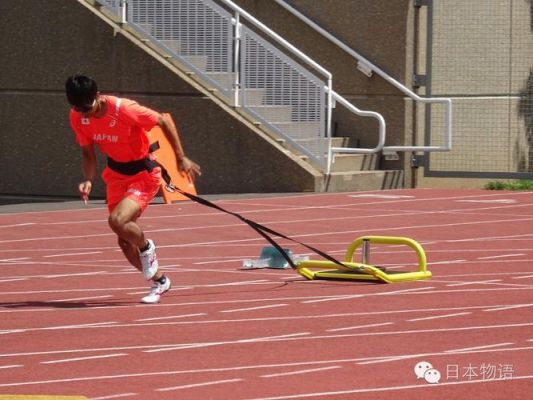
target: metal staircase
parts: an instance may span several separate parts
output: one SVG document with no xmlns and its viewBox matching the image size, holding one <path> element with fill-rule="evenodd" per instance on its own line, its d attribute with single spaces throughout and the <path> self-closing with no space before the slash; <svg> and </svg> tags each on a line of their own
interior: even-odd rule
<svg viewBox="0 0 533 400">
<path fill-rule="evenodd" d="M 188 75 L 203 83 L 213 95 L 225 102 L 273 137 L 290 152 L 298 155 L 326 176 L 325 190 L 344 190 L 342 184 L 356 179 L 363 189 L 379 189 L 397 186 L 401 179 L 401 171 L 376 171 L 377 155 L 385 146 L 386 125 L 382 116 L 376 112 L 360 110 L 334 91 L 332 74 L 231 1 L 226 0 L 81 0 L 101 7 L 118 23 L 132 32 L 144 42 L 159 50 L 166 58 L 174 60 L 184 67 Z M 377 120 L 379 129 L 376 133 L 375 146 L 371 148 L 360 148 L 338 138 L 331 138 L 331 116 L 333 107 L 343 107 L 361 117 L 370 117 Z M 369 186 L 364 177 L 380 175 L 376 187 Z M 349 186 L 355 191 L 357 184 Z"/>
</svg>

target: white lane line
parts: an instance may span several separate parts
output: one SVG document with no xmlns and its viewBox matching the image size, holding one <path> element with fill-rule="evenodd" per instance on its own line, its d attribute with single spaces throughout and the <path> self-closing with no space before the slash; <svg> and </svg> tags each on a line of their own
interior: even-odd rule
<svg viewBox="0 0 533 400">
<path fill-rule="evenodd" d="M 410 322 L 423 321 L 428 320 L 432 320 L 436 319 L 453 317 L 457 316 L 468 315 L 472 313 L 470 312 L 464 312 L 462 313 L 456 313 L 443 315 L 433 316 L 420 318 L 410 319 L 406 321 Z"/>
<path fill-rule="evenodd" d="M 327 330 L 327 332 L 334 332 L 351 330 L 358 329 L 374 327 L 390 325 L 395 324 L 392 322 L 386 322 L 384 323 L 380 323 L 364 325 L 355 326 L 347 327 L 332 329 Z"/>
<path fill-rule="evenodd" d="M 3 365 L 5 366 L 0 366 L 0 369 L 4 369 L 17 368 L 23 367 L 23 365 Z"/>
<path fill-rule="evenodd" d="M 526 276 L 512 277 L 512 279 L 520 279 L 533 278 L 533 275 L 524 275 Z"/>
<path fill-rule="evenodd" d="M 345 300 L 363 297 L 367 296 L 368 295 L 360 294 L 355 294 L 357 295 L 352 295 L 332 296 L 328 296 L 324 298 L 322 298 L 311 300 L 302 301 L 299 303 L 304 304 L 310 304 L 315 303 L 332 301 Z"/>
<path fill-rule="evenodd" d="M 41 364 L 52 364 L 70 362 L 84 361 L 88 360 L 99 359 L 109 358 L 122 356 L 126 356 L 129 354 L 123 353 L 116 353 L 114 354 L 103 355 L 95 356 L 81 357 L 77 358 L 63 359 L 46 361 L 42 361 Z"/>
<path fill-rule="evenodd" d="M 91 398 L 91 400 L 106 400 L 120 398 L 126 397 L 135 396 L 138 394 L 136 393 L 125 393 L 121 394 L 111 395 L 106 396 L 96 397 Z"/>
<path fill-rule="evenodd" d="M 284 339 L 288 339 L 292 338 L 305 336 L 311 334 L 308 332 L 303 332 L 299 333 L 290 334 L 274 336 L 253 338 L 246 339 L 242 339 L 231 341 L 210 342 L 192 343 L 186 343 L 178 345 L 173 347 L 167 346 L 163 348 L 158 348 L 150 350 L 146 350 L 142 352 L 151 353 L 167 351 L 171 351 L 185 349 L 205 347 L 233 344 L 246 343 L 252 343 Z"/>
<path fill-rule="evenodd" d="M 198 313 L 194 314 L 189 314 L 179 315 L 160 317 L 156 317 L 140 319 L 135 320 L 135 322 L 155 321 L 159 320 L 172 319 L 183 318 L 190 317 L 203 316 L 208 315 L 205 313 Z"/>
<path fill-rule="evenodd" d="M 472 284 L 481 283 L 476 281 L 470 281 L 466 282 L 463 280 L 451 280 L 452 277 L 466 277 L 481 276 L 479 275 L 449 275 L 441 277 L 447 279 L 432 279 L 432 282 L 444 283 L 448 283 L 447 287 L 454 286 L 467 286 Z M 490 286 L 502 286 L 513 287 L 526 288 L 530 289 L 533 288 L 533 284 L 522 284 L 504 283 L 501 279 L 493 282 L 487 280 L 480 282 L 485 285 Z M 492 276 L 495 274 L 483 274 L 486 275 Z M 520 279 L 518 278 L 511 278 L 514 279 Z M 487 290 L 485 289 L 478 289 L 481 290 Z"/>
<path fill-rule="evenodd" d="M 13 258 L 5 259 L 1 259 L 0 262 L 5 262 L 12 263 L 10 262 L 20 261 L 29 260 L 32 258 L 28 257 L 21 257 L 17 258 Z"/>
<path fill-rule="evenodd" d="M 482 260 L 486 260 L 503 258 L 520 256 L 524 256 L 527 254 L 523 253 L 517 253 L 513 254 L 508 254 L 491 256 L 479 257 L 476 259 Z"/>
<path fill-rule="evenodd" d="M 13 329 L 9 330 L 0 330 L 0 335 L 7 334 L 18 333 L 25 332 L 25 330 L 23 329 Z"/>
<path fill-rule="evenodd" d="M 487 349 L 498 347 L 507 346 L 513 345 L 515 343 L 511 342 L 503 342 L 505 343 L 500 343 L 496 344 L 481 346 L 465 348 L 455 349 L 451 350 L 447 350 L 444 352 L 449 353 L 464 352 L 476 350 Z"/>
<path fill-rule="evenodd" d="M 532 221 L 533 217 L 520 218 L 511 218 L 495 220 L 479 221 L 473 221 L 445 224 L 430 224 L 422 225 L 400 226 L 382 227 L 383 230 L 394 231 L 410 229 L 420 229 L 452 227 L 471 225 L 478 225 L 504 223 L 510 223 L 522 221 Z M 39 237 L 22 239 L 0 240 L 0 243 L 9 243 L 27 241 L 37 241 L 69 239 L 84 239 L 92 237 L 97 237 L 110 236 L 115 235 L 112 233 L 101 233 L 97 234 L 56 237 Z M 350 234 L 366 231 L 362 229 L 354 230 L 343 231 L 315 232 L 307 234 L 294 235 L 293 238 L 303 238 L 329 235 Z M 176 231 L 198 229 L 212 229 L 213 225 L 205 227 L 183 228 L 174 228 L 147 230 L 148 233 Z M 217 244 L 221 241 L 211 241 L 207 242 L 185 243 L 178 245 L 167 246 L 168 248 L 173 247 L 188 247 L 209 244 Z M 225 243 L 256 242 L 264 238 L 254 238 L 252 239 L 239 239 L 221 242 Z M 442 212 L 427 212 L 430 214 L 443 213 Z M 331 221 L 331 218 L 324 218 L 320 220 L 326 220 Z M 273 223 L 280 223 L 280 221 L 273 221 Z M 237 226 L 237 224 L 232 224 L 231 226 Z M 415 214 L 420 215 L 420 211 Z M 338 217 L 344 219 L 347 217 Z M 364 217 L 369 219 L 369 216 Z M 220 226 L 215 227 L 220 228 Z M 291 222 L 282 222 L 287 223 Z"/>
<path fill-rule="evenodd" d="M 245 308 L 235 309 L 225 310 L 219 311 L 222 313 L 228 313 L 237 312 L 250 311 L 264 309 L 265 309 L 288 306 L 288 304 L 282 303 L 283 304 L 278 304 L 261 306 Z"/>
<path fill-rule="evenodd" d="M 468 261 L 465 259 L 458 259 L 454 260 L 450 260 L 435 262 L 431 262 L 431 265 L 442 265 L 451 264 L 462 263 Z"/>
<path fill-rule="evenodd" d="M 107 274 L 107 271 L 96 271 L 92 272 L 81 273 L 67 274 L 47 275 L 34 276 L 36 277 L 48 279 L 59 278 L 64 277 L 85 276 L 97 275 L 102 274 Z"/>
<path fill-rule="evenodd" d="M 354 298 L 363 297 L 374 296 L 389 295 L 393 295 L 407 293 L 417 291 L 427 290 L 434 289 L 434 287 L 422 287 L 420 288 L 416 288 L 400 290 L 389 292 L 385 292 L 365 294 L 350 295 L 340 296 L 334 296 L 313 300 L 301 301 L 302 304 L 306 304 L 322 302 L 331 301 L 350 299 Z"/>
<path fill-rule="evenodd" d="M 514 199 L 486 199 L 480 200 L 482 199 L 478 199 L 476 200 L 473 199 L 469 200 L 454 200 L 457 202 L 478 203 L 491 203 L 510 204 L 514 204 L 518 202 Z"/>
<path fill-rule="evenodd" d="M 476 281 L 464 282 L 451 284 L 445 285 L 448 287 L 454 287 L 471 285 L 480 284 L 485 284 L 490 283 L 501 282 L 501 279 L 495 279 L 493 280 Z"/>
<path fill-rule="evenodd" d="M 201 383 L 191 384 L 186 385 L 155 389 L 155 390 L 160 392 L 178 390 L 191 388 L 202 387 L 212 385 L 239 382 L 243 380 L 244 379 L 236 378 L 238 379 L 234 379 L 222 380 L 205 382 Z"/>
<path fill-rule="evenodd" d="M 37 224 L 35 223 L 20 223 L 18 224 L 4 225 L 0 225 L 0 228 L 9 228 L 16 227 L 29 226 Z"/>
<path fill-rule="evenodd" d="M 91 251 L 93 252 L 89 252 L 69 253 L 65 253 L 59 254 L 47 255 L 41 256 L 44 258 L 64 257 L 73 256 L 84 255 L 97 254 L 101 254 L 104 252 L 100 251 Z"/>
<path fill-rule="evenodd" d="M 38 328 L 33 328 L 25 329 L 26 331 L 35 330 L 48 330 L 67 329 L 71 329 L 94 328 L 105 327 L 119 322 L 115 321 L 108 321 L 106 322 L 99 322 L 87 324 L 77 324 L 71 325 L 57 326 Z"/>
<path fill-rule="evenodd" d="M 12 282 L 17 281 L 27 280 L 27 278 L 16 278 L 12 279 L 6 279 L 0 280 L 0 283 Z"/>
<path fill-rule="evenodd" d="M 499 311 L 513 309 L 520 308 L 529 307 L 533 306 L 533 303 L 529 303 L 525 304 L 519 304 L 506 306 L 493 308 L 488 308 L 481 311 L 488 312 Z"/>
<path fill-rule="evenodd" d="M 487 348 L 482 348 L 467 350 L 456 350 L 451 352 L 445 351 L 435 352 L 417 353 L 398 355 L 393 355 L 361 358 L 356 360 L 356 364 L 363 365 L 382 363 L 388 363 L 398 361 L 404 361 L 410 359 L 442 356 L 447 358 L 450 354 L 463 355 L 478 354 L 501 353 L 532 351 L 533 347 L 498 348 L 486 347 Z"/>
<path fill-rule="evenodd" d="M 413 198 L 416 196 L 408 195 L 396 195 L 376 194 L 359 194 L 355 195 L 347 195 L 347 197 L 356 198 L 367 198 L 386 199 L 408 199 Z"/>
<path fill-rule="evenodd" d="M 247 400 L 280 400 L 299 399 L 315 397 L 330 398 L 335 398 L 335 396 L 351 394 L 364 393 L 386 392 L 402 390 L 408 390 L 424 388 L 433 390 L 436 386 L 440 387 L 445 386 L 469 384 L 479 384 L 487 385 L 488 382 L 505 382 L 515 380 L 528 380 L 533 379 L 533 375 L 527 375 L 523 376 L 514 376 L 507 378 L 501 378 L 489 380 L 488 379 L 453 382 L 441 382 L 437 385 L 433 384 L 423 384 L 399 386 L 379 387 L 356 389 L 337 391 L 323 392 L 303 393 L 292 395 L 287 395 L 272 397 L 265 397 L 250 399 Z"/>
<path fill-rule="evenodd" d="M 308 369 L 296 371 L 281 373 L 271 374 L 265 375 L 261 375 L 262 378 L 270 378 L 275 377 L 286 376 L 302 374 L 317 372 L 320 372 L 328 370 L 337 369 L 341 368 L 341 366 L 332 366 L 328 367 L 311 369 Z"/>
<path fill-rule="evenodd" d="M 76 298 L 62 299 L 52 300 L 48 301 L 51 303 L 58 302 L 70 302 L 86 300 L 91 300 L 108 298 L 115 297 L 112 295 L 104 295 L 100 296 L 84 297 Z"/>
<path fill-rule="evenodd" d="M 264 364 L 246 365 L 234 367 L 185 370 L 158 371 L 111 375 L 83 376 L 49 380 L 33 381 L 25 380 L 20 382 L 0 383 L 0 387 L 12 387 L 48 384 L 97 381 L 107 381 L 116 379 L 133 378 L 144 378 L 158 376 L 169 376 L 196 373 L 210 373 L 254 370 L 270 368 L 280 368 L 296 366 L 322 365 L 344 363 L 355 363 L 363 360 L 376 359 L 374 358 L 352 358 L 350 359 L 322 360 L 318 361 L 312 360 L 307 360 L 300 362 L 290 363 Z M 519 347 L 521 348 L 501 349 L 489 349 L 474 351 L 470 353 L 512 352 L 518 351 L 533 350 L 533 347 Z M 428 353 L 416 354 L 405 356 L 386 356 L 380 358 L 389 359 L 392 357 L 413 358 L 418 358 L 430 356 L 449 356 L 449 353 L 440 352 L 438 353 Z"/>
<path fill-rule="evenodd" d="M 224 283 L 220 284 L 216 284 L 204 285 L 206 287 L 216 287 L 233 286 L 237 286 L 251 284 L 263 283 L 267 282 L 271 282 L 272 281 L 264 280 L 255 280 L 251 281 L 241 281 Z"/>
<path fill-rule="evenodd" d="M 169 351 L 202 347 L 206 347 L 233 344 L 246 343 L 253 343 L 267 341 L 291 341 L 295 340 L 302 341 L 314 341 L 328 339 L 337 339 L 374 336 L 418 335 L 428 333 L 434 334 L 441 332 L 461 332 L 481 330 L 505 329 L 531 327 L 533 323 L 520 323 L 518 324 L 486 325 L 476 326 L 466 326 L 447 328 L 420 329 L 396 331 L 388 331 L 338 334 L 307 336 L 311 333 L 305 333 L 259 338 L 246 339 L 230 341 L 194 343 L 186 343 L 171 347 L 149 350 L 145 350 L 146 353 Z"/>
<path fill-rule="evenodd" d="M 23 328 L 7 330 L 0 330 L 0 334 L 20 333 L 40 331 L 51 330 L 76 329 L 108 327 L 110 325 L 119 323 L 116 321 L 112 321 L 110 322 L 106 322 L 87 324 L 74 325 L 56 326 L 49 327 L 31 328 Z"/>
</svg>

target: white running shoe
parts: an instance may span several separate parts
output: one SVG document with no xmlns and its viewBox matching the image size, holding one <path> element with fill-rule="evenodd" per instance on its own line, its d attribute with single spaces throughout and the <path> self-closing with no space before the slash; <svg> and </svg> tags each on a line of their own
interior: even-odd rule
<svg viewBox="0 0 533 400">
<path fill-rule="evenodd" d="M 140 253 L 140 260 L 142 265 L 144 278 L 148 281 L 154 277 L 158 270 L 158 264 L 156 252 L 155 253 L 156 248 L 154 242 L 148 238 L 149 248 L 145 251 Z"/>
<path fill-rule="evenodd" d="M 141 299 L 141 302 L 147 304 L 154 304 L 159 303 L 161 295 L 166 292 L 170 290 L 171 286 L 171 281 L 167 276 L 164 284 L 158 283 L 160 282 L 155 281 L 151 288 L 150 293 L 146 296 Z"/>
</svg>

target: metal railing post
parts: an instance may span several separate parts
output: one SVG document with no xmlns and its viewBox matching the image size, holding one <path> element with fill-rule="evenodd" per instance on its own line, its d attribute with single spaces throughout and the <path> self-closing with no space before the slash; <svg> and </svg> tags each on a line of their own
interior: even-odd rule
<svg viewBox="0 0 533 400">
<path fill-rule="evenodd" d="M 123 24 L 127 24 L 127 6 L 128 0 L 121 0 L 120 3 L 120 7 L 121 23 Z"/>
<path fill-rule="evenodd" d="M 240 14 L 237 10 L 236 10 L 235 15 L 234 42 L 234 70 L 235 74 L 234 81 L 234 91 L 235 89 L 234 98 L 234 106 L 239 108 L 240 104 L 239 102 L 240 90 L 240 84 L 241 80 L 240 73 L 240 54 L 241 48 L 240 44 L 241 40 Z"/>
<path fill-rule="evenodd" d="M 331 132 L 332 110 L 332 79 L 333 78 L 329 77 L 327 83 L 328 81 L 327 94 L 327 106 L 326 127 L 326 138 L 331 138 Z"/>
</svg>

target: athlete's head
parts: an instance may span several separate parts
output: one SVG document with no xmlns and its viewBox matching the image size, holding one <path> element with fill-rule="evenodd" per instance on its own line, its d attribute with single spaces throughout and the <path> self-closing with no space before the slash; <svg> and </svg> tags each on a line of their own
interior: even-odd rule
<svg viewBox="0 0 533 400">
<path fill-rule="evenodd" d="M 68 101 L 77 112 L 88 113 L 94 106 L 98 91 L 96 82 L 90 77 L 80 74 L 75 74 L 67 79 L 65 86 Z"/>
</svg>

